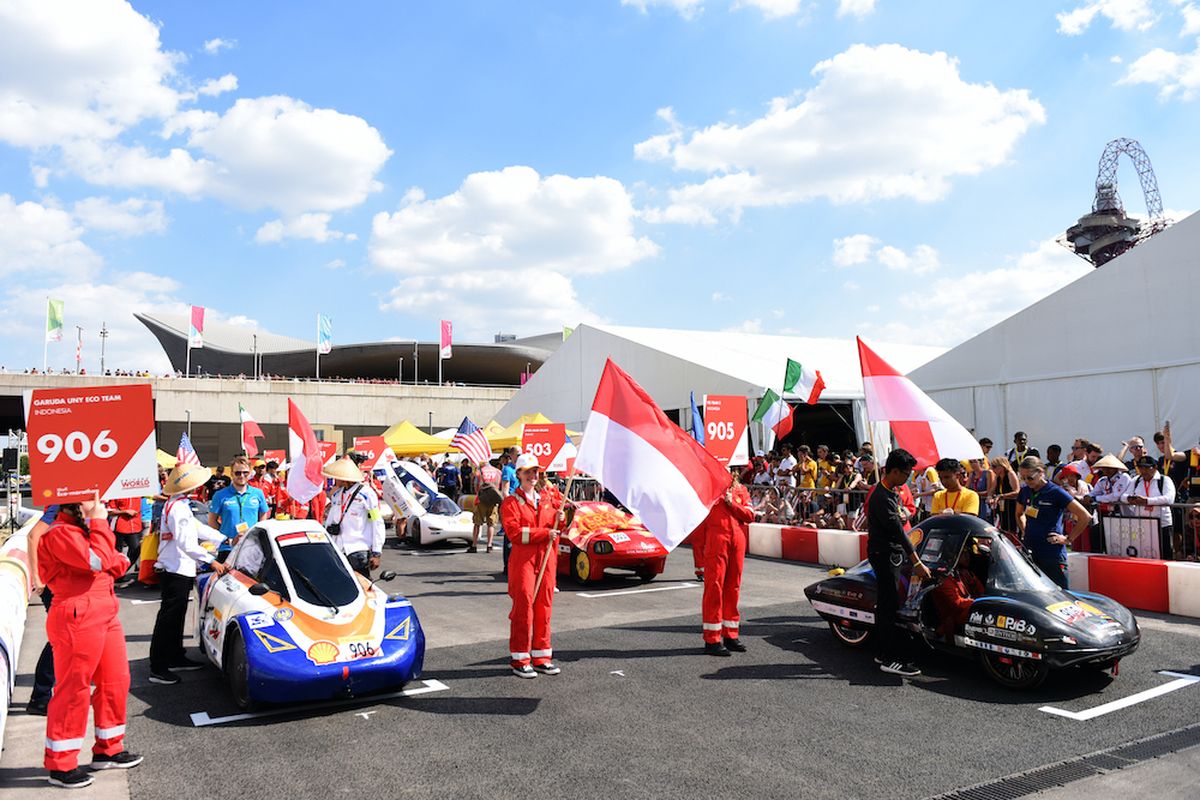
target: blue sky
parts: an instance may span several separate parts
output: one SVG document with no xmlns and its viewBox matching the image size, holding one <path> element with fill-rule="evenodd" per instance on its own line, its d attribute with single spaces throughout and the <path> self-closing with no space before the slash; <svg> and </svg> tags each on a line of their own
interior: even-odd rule
<svg viewBox="0 0 1200 800">
<path fill-rule="evenodd" d="M 531 335 L 588 320 L 635 325 L 839 336 L 952 345 L 1085 273 L 1089 267 L 1052 241 L 1090 206 L 1097 159 L 1109 138 L 1139 138 L 1155 163 L 1165 206 L 1178 216 L 1200 206 L 1193 139 L 1200 74 L 1200 4 L 1179 0 L 1029 0 L 1010 3 L 835 0 L 581 0 L 574 2 L 207 3 L 17 0 L 0 4 L 0 274 L 6 279 L 0 364 L 18 369 L 41 363 L 44 296 L 64 297 L 68 329 L 83 326 L 85 366 L 98 367 L 100 321 L 110 327 L 109 365 L 163 369 L 166 359 L 131 313 L 205 305 L 216 319 L 312 340 L 316 313 L 333 316 L 335 342 L 436 336 L 438 318 L 451 318 L 460 340 L 489 341 L 496 331 Z M 1133 168 L 1122 166 L 1122 196 L 1131 212 L 1144 210 Z M 73 345 L 51 344 L 51 365 L 72 364 Z"/>
</svg>

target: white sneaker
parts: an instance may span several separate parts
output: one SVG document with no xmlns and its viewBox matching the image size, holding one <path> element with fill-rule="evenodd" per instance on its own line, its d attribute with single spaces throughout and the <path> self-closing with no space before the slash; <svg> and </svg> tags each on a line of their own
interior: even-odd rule
<svg viewBox="0 0 1200 800">
<path fill-rule="evenodd" d="M 552 662 L 544 662 L 546 663 L 533 665 L 533 670 L 546 675 L 558 675 L 561 671 L 559 667 Z"/>
<path fill-rule="evenodd" d="M 885 673 L 894 674 L 904 677 L 911 677 L 921 675 L 921 670 L 912 664 L 908 664 L 896 661 L 880 664 L 880 670 Z"/>
<path fill-rule="evenodd" d="M 519 667 L 512 667 L 513 673 L 518 677 L 528 679 L 536 678 L 537 674 L 531 666 L 527 665 L 524 665 Z"/>
</svg>

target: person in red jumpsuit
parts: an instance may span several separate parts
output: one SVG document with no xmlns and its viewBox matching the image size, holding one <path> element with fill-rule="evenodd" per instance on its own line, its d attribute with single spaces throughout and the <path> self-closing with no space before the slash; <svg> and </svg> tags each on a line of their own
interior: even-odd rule
<svg viewBox="0 0 1200 800">
<path fill-rule="evenodd" d="M 732 651 L 745 652 L 746 648 L 739 638 L 740 615 L 738 609 L 741 579 L 749 532 L 748 525 L 755 517 L 748 491 L 738 480 L 735 472 L 733 483 L 722 498 L 716 502 L 699 528 L 703 530 L 704 586 L 702 602 L 702 613 L 704 648 L 705 654 L 728 657 Z"/>
<path fill-rule="evenodd" d="M 95 740 L 90 769 L 131 768 L 141 763 L 142 757 L 126 750 L 123 743 L 130 676 L 123 629 L 118 618 L 118 605 L 113 582 L 129 568 L 129 561 L 115 550 L 115 537 L 108 524 L 104 504 L 97 498 L 75 505 L 65 505 L 38 543 L 38 569 L 42 581 L 55 595 L 47 619 L 47 635 L 55 656 L 55 688 L 48 707 L 44 757 L 50 784 L 75 789 L 92 783 L 92 775 L 78 766 L 79 753 L 87 731 L 89 705 L 94 711 Z"/>
<path fill-rule="evenodd" d="M 537 674 L 556 675 L 561 671 L 552 661 L 550 622 L 556 578 L 557 544 L 560 527 L 565 519 L 561 495 L 557 490 L 539 492 L 536 487 L 539 469 L 536 457 L 531 454 L 522 454 L 515 464 L 520 486 L 501 502 L 500 512 L 504 530 L 512 545 L 508 565 L 508 592 L 512 600 L 510 616 L 510 654 L 512 671 L 521 678 L 535 678 Z M 541 583 L 537 585 L 540 571 Z"/>
<path fill-rule="evenodd" d="M 970 541 L 964 545 L 955 571 L 945 576 L 932 591 L 932 597 L 939 616 L 938 635 L 947 638 L 952 637 L 959 628 L 966 624 L 974 598 L 984 595 L 984 587 L 978 578 L 970 568 L 970 559 L 974 545 Z"/>
</svg>

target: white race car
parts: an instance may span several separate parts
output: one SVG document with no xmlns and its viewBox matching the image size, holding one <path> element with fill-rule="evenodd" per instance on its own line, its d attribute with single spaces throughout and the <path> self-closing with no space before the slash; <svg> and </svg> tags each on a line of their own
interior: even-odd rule
<svg viewBox="0 0 1200 800">
<path fill-rule="evenodd" d="M 383 485 L 383 499 L 391 507 L 399 531 L 400 519 L 405 520 L 407 538 L 411 545 L 419 546 L 449 539 L 457 539 L 470 542 L 472 538 L 473 514 L 464 511 L 450 498 L 438 492 L 435 482 L 423 468 L 411 461 L 396 461 L 381 465 L 375 472 Z"/>
</svg>

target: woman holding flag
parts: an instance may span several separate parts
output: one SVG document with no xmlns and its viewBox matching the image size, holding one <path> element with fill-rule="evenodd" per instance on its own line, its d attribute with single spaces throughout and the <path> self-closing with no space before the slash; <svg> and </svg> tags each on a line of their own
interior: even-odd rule
<svg viewBox="0 0 1200 800">
<path fill-rule="evenodd" d="M 748 491 L 739 480 L 740 469 L 732 470 L 733 482 L 712 508 L 697 530 L 703 542 L 704 570 L 704 588 L 702 602 L 702 623 L 705 654 L 727 658 L 732 652 L 745 652 L 746 648 L 739 638 L 740 615 L 738 605 L 743 566 L 748 543 L 749 525 L 755 517 Z"/>
</svg>

